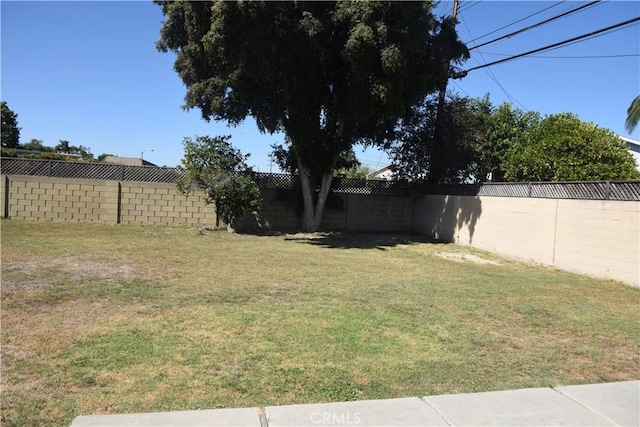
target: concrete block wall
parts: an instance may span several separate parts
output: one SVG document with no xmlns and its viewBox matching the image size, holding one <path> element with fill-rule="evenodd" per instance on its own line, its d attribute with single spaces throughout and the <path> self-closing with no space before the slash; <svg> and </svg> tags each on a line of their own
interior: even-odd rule
<svg viewBox="0 0 640 427">
<path fill-rule="evenodd" d="M 328 230 L 370 231 L 416 231 L 443 241 L 472 246 L 516 258 L 526 259 L 566 270 L 620 281 L 640 287 L 640 202 L 600 201 L 553 199 L 429 195 L 415 201 L 409 197 L 343 194 L 345 210 L 325 210 L 321 229 Z M 217 221 L 214 207 L 206 204 L 202 193 L 180 194 L 173 184 L 70 179 L 14 175 L 1 175 L 0 180 L 0 211 L 3 217 L 50 221 L 216 226 Z M 264 191 L 263 222 L 268 228 L 279 230 L 292 230 L 299 228 L 300 220 L 292 207 L 277 199 L 275 190 Z"/>
<path fill-rule="evenodd" d="M 324 210 L 321 226 L 321 230 L 370 231 L 384 232 L 399 231 L 411 231 L 413 211 L 413 200 L 409 197 L 386 196 L 359 194 L 340 194 L 339 196 L 343 201 L 344 209 L 340 210 L 328 208 Z M 278 199 L 276 190 L 264 190 L 263 195 L 263 204 L 261 214 L 264 226 L 278 230 L 292 230 L 300 228 L 301 220 L 293 207 Z"/>
<path fill-rule="evenodd" d="M 358 194 L 345 194 L 345 209 L 337 219 L 336 223 L 331 223 L 334 219 L 329 214 L 322 224 L 329 229 L 338 228 L 337 225 L 342 224 L 344 230 L 388 232 L 407 231 L 412 231 L 413 203 L 411 197 Z"/>
<path fill-rule="evenodd" d="M 430 195 L 415 201 L 413 230 L 444 241 L 471 246 L 511 257 L 528 260 L 566 270 L 601 278 L 617 280 L 635 286 L 640 286 L 640 202 L 553 199 L 453 196 L 440 196 Z"/>
<path fill-rule="evenodd" d="M 301 222 L 296 213 L 294 208 L 288 205 L 283 200 L 279 200 L 277 190 L 269 189 L 261 191 L 263 200 L 260 213 L 262 226 L 268 229 L 275 230 L 294 230 L 299 228 Z M 255 221 L 246 222 L 251 227 Z"/>
<path fill-rule="evenodd" d="M 121 185 L 121 213 L 120 222 L 125 224 L 154 225 L 201 225 L 211 227 L 216 226 L 216 213 L 213 205 L 207 205 L 202 192 L 196 192 L 186 195 L 179 193 L 174 184 L 168 183 L 124 182 Z"/>
<path fill-rule="evenodd" d="M 611 278 L 640 286 L 640 202 L 622 201 L 602 201 L 558 200 L 557 230 L 554 265 L 562 269 L 572 270 L 599 277 Z"/>
<path fill-rule="evenodd" d="M 2 205 L 0 211 L 4 217 L 9 218 L 66 222 L 95 222 L 113 224 L 117 223 L 167 225 L 193 225 L 216 226 L 216 215 L 214 207 L 205 203 L 202 193 L 184 195 L 179 193 L 174 184 L 108 181 L 15 175 L 2 175 L 0 180 Z"/>
<path fill-rule="evenodd" d="M 117 183 L 112 181 L 59 179 L 44 177 L 22 176 L 2 176 L 2 196 L 3 204 L 2 208 L 3 216 L 25 219 L 59 221 L 115 223 L 117 219 Z"/>
<path fill-rule="evenodd" d="M 520 258 L 530 259 L 549 265 L 553 265 L 553 257 L 555 237 L 555 220 L 557 200 L 528 198 L 478 197 L 461 197 L 460 202 L 460 207 L 457 213 L 458 217 L 468 215 L 475 217 L 475 226 L 471 221 L 467 223 L 458 221 L 457 242 L 464 245 L 469 245 L 491 251 L 509 255 L 515 253 Z M 475 207 L 471 209 L 467 208 L 472 199 L 476 200 Z"/>
</svg>

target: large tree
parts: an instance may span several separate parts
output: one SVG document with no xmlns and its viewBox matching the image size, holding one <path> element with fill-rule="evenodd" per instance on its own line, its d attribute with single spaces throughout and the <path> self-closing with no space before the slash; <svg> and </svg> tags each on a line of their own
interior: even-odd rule
<svg viewBox="0 0 640 427">
<path fill-rule="evenodd" d="M 579 120 L 577 116 L 567 113 L 549 115 L 525 132 L 513 145 L 508 152 L 505 159 L 505 176 L 508 181 L 586 181 L 609 180 L 631 180 L 640 178 L 640 174 L 632 156 L 618 136 L 608 129 L 599 127 L 592 123 Z"/>
<path fill-rule="evenodd" d="M 235 126 L 251 115 L 262 132 L 284 132 L 289 140 L 298 165 L 304 202 L 303 229 L 310 231 L 319 229 L 324 206 L 338 158 L 358 142 L 377 143 L 392 139 L 397 120 L 410 114 L 411 107 L 442 85 L 448 70 L 442 65 L 451 61 L 455 64 L 468 55 L 466 48 L 458 39 L 451 19 L 440 22 L 432 15 L 432 2 L 187 2 L 157 1 L 166 17 L 157 46 L 160 51 L 174 51 L 177 55 L 174 67 L 186 86 L 185 109 L 200 108 L 204 119 L 224 120 Z"/>
<path fill-rule="evenodd" d="M 477 142 L 478 116 L 472 108 L 473 100 L 453 95 L 439 107 L 437 94 L 426 98 L 410 120 L 403 122 L 398 140 L 389 150 L 397 176 L 402 179 L 427 182 L 433 184 L 466 182 L 474 175 L 477 164 Z M 436 129 L 438 120 L 441 126 L 441 132 L 436 136 Z"/>
<path fill-rule="evenodd" d="M 1 121 L 1 146 L 4 148 L 12 148 L 10 149 L 20 148 L 19 140 L 20 136 L 20 128 L 18 127 L 17 114 L 9 108 L 7 103 L 5 101 L 1 101 L 0 105 Z"/>
<path fill-rule="evenodd" d="M 540 122 L 540 114 L 536 112 L 525 112 L 505 102 L 495 108 L 489 100 L 489 95 L 481 99 L 472 100 L 472 108 L 476 117 L 478 152 L 478 159 L 476 175 L 477 180 L 481 182 L 489 178 L 493 181 L 505 181 L 505 161 L 507 153 L 518 138 L 529 129 Z"/>
<path fill-rule="evenodd" d="M 44 152 L 51 152 L 51 153 L 55 152 L 55 151 L 54 147 L 45 146 L 43 141 L 42 139 L 38 139 L 32 138 L 30 141 L 25 144 L 24 144 L 23 148 L 27 150 L 37 151 Z"/>
</svg>

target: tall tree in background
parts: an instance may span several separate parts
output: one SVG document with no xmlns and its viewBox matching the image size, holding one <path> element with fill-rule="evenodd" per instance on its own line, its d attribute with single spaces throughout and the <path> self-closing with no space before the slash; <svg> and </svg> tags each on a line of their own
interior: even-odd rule
<svg viewBox="0 0 640 427">
<path fill-rule="evenodd" d="M 438 108 L 438 96 L 434 95 L 426 98 L 411 119 L 404 122 L 398 142 L 391 147 L 389 151 L 393 160 L 394 168 L 399 178 L 415 181 L 425 181 L 433 184 L 446 183 L 461 183 L 471 179 L 475 172 L 477 161 L 477 142 L 478 116 L 472 109 L 470 99 L 453 96 Z M 441 127 L 440 135 L 436 136 L 436 127 L 439 119 Z"/>
<path fill-rule="evenodd" d="M 33 138 L 23 146 L 24 149 L 29 150 L 43 152 L 47 152 L 54 153 L 55 151 L 54 147 L 45 146 L 43 140 L 41 139 L 37 139 Z"/>
<path fill-rule="evenodd" d="M 627 117 L 625 123 L 625 127 L 628 132 L 632 133 L 635 128 L 640 120 L 640 95 L 638 95 L 632 102 L 627 111 Z"/>
<path fill-rule="evenodd" d="M 66 140 L 59 140 L 59 142 L 55 147 L 56 152 L 66 153 L 70 153 L 71 147 L 70 142 Z"/>
<path fill-rule="evenodd" d="M 20 129 L 18 126 L 17 117 L 18 115 L 8 107 L 8 105 L 5 101 L 1 101 L 0 105 L 1 123 L 1 146 L 4 148 L 9 148 L 11 149 L 20 148 L 19 140 L 20 138 Z"/>
<path fill-rule="evenodd" d="M 302 229 L 313 232 L 319 228 L 325 202 L 339 157 L 357 143 L 379 144 L 393 140 L 397 120 L 410 115 L 413 106 L 442 85 L 448 71 L 441 65 L 451 61 L 457 63 L 468 55 L 467 49 L 457 38 L 453 20 L 437 21 L 433 15 L 431 2 L 185 2 L 157 1 L 166 17 L 157 46 L 160 51 L 174 51 L 177 55 L 174 67 L 186 86 L 185 109 L 200 108 L 204 119 L 222 120 L 236 126 L 249 116 L 254 118 L 261 132 L 284 132 L 290 142 L 299 170 L 304 203 Z"/>
<path fill-rule="evenodd" d="M 79 154 L 83 159 L 88 160 L 92 160 L 94 156 L 91 152 L 89 147 L 86 147 L 82 145 L 76 146 L 70 145 L 69 141 L 65 140 L 59 140 L 59 144 L 55 148 L 56 152 L 62 153 L 73 154 Z"/>
<path fill-rule="evenodd" d="M 508 152 L 515 141 L 525 132 L 540 121 L 540 115 L 536 112 L 525 112 L 514 107 L 508 103 L 504 103 L 496 107 L 491 104 L 488 94 L 484 98 L 473 100 L 471 106 L 476 115 L 478 152 L 477 180 L 481 182 L 490 177 L 491 181 L 505 181 L 505 160 Z"/>
<path fill-rule="evenodd" d="M 507 154 L 505 161 L 505 176 L 508 181 L 585 181 L 608 180 L 631 180 L 640 178 L 640 174 L 632 156 L 618 136 L 610 130 L 579 120 L 577 116 L 567 113 L 546 116 L 537 125 L 533 126 L 514 143 Z"/>
</svg>

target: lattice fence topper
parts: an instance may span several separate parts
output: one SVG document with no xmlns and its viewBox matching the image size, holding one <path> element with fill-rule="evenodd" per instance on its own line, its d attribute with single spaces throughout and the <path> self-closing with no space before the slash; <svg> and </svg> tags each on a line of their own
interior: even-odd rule
<svg viewBox="0 0 640 427">
<path fill-rule="evenodd" d="M 157 182 L 172 183 L 180 174 L 179 169 L 173 168 L 146 166 L 135 166 L 101 163 L 79 162 L 55 160 L 9 158 L 1 158 L 0 163 L 0 170 L 3 174 L 30 175 L 65 178 L 107 180 L 128 181 Z"/>
<path fill-rule="evenodd" d="M 410 194 L 410 186 L 396 181 L 374 180 L 335 177 L 332 182 L 332 188 L 335 193 L 356 194 L 398 195 L 403 194 Z M 254 173 L 254 178 L 259 187 L 263 189 L 275 189 L 290 190 L 299 188 L 299 179 L 297 175 L 266 173 Z"/>
<path fill-rule="evenodd" d="M 603 200 L 640 201 L 640 181 L 594 181 L 592 182 L 542 182 L 520 183 L 486 183 L 481 185 L 477 194 L 481 196 L 522 197 L 545 198 L 572 199 Z"/>
<path fill-rule="evenodd" d="M 640 201 L 640 181 L 548 182 L 464 184 L 444 184 L 432 186 L 417 185 L 404 181 L 371 180 L 335 177 L 332 186 L 334 192 L 345 194 L 406 195 L 423 194 L 549 198 L 603 200 Z M 81 179 L 173 183 L 181 174 L 180 169 L 167 167 L 139 166 L 54 160 L 11 158 L 0 158 L 0 173 L 8 175 L 27 175 Z M 298 188 L 299 180 L 297 176 L 288 174 L 254 173 L 253 176 L 260 189 L 278 189 L 289 190 Z"/>
</svg>

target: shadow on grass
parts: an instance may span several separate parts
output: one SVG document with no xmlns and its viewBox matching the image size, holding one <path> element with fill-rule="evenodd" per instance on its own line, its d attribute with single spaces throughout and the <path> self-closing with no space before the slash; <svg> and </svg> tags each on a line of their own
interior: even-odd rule
<svg viewBox="0 0 640 427">
<path fill-rule="evenodd" d="M 405 245 L 421 243 L 444 243 L 446 242 L 430 239 L 424 235 L 401 233 L 375 233 L 353 232 L 326 232 L 306 234 L 302 233 L 288 236 L 283 240 L 314 245 L 334 249 L 375 249 L 382 250 L 399 245 Z"/>
</svg>

